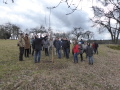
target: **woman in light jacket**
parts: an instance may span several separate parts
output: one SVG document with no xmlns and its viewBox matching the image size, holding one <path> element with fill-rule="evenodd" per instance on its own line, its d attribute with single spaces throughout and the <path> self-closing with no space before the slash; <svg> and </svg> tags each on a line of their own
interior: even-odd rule
<svg viewBox="0 0 120 90">
<path fill-rule="evenodd" d="M 21 33 L 18 39 L 18 44 L 17 44 L 19 47 L 19 53 L 20 51 L 19 56 L 19 61 L 23 61 L 23 57 L 25 44 L 24 37 L 23 33 Z"/>
</svg>

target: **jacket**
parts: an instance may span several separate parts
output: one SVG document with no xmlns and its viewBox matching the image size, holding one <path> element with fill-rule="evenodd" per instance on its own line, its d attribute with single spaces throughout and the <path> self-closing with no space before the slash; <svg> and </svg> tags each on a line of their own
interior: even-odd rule
<svg viewBox="0 0 120 90">
<path fill-rule="evenodd" d="M 25 47 L 25 42 L 23 38 L 21 37 L 19 37 L 18 40 L 18 46 L 21 47 Z"/>
<path fill-rule="evenodd" d="M 43 44 L 44 48 L 48 48 L 48 47 L 50 44 L 48 40 L 46 38 L 44 41 L 43 39 Z"/>
<path fill-rule="evenodd" d="M 56 48 L 57 49 L 61 49 L 61 41 L 57 40 L 54 42 L 55 49 Z"/>
<path fill-rule="evenodd" d="M 93 48 L 89 46 L 88 46 L 86 50 L 87 57 L 88 56 L 93 56 Z"/>
<path fill-rule="evenodd" d="M 25 43 L 25 49 L 29 49 L 30 47 L 30 41 L 29 37 L 24 37 Z"/>
<path fill-rule="evenodd" d="M 65 48 L 69 48 L 70 46 L 70 44 L 68 40 L 62 40 L 62 47 Z"/>
<path fill-rule="evenodd" d="M 33 44 L 33 49 L 38 50 L 42 50 L 42 40 L 46 38 L 48 36 L 46 36 L 42 38 L 38 38 L 34 39 Z"/>
<path fill-rule="evenodd" d="M 79 45 L 78 44 L 74 46 L 73 49 L 73 53 L 79 53 L 80 52 L 79 49 Z"/>
</svg>

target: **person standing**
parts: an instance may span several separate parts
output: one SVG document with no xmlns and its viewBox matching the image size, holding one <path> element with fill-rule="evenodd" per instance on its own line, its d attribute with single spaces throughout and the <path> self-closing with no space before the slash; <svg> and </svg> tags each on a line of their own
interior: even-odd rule
<svg viewBox="0 0 120 90">
<path fill-rule="evenodd" d="M 18 39 L 18 44 L 17 44 L 19 47 L 19 61 L 23 61 L 23 57 L 25 44 L 24 37 L 23 33 L 21 33 Z"/>
<path fill-rule="evenodd" d="M 94 51 L 91 45 L 90 44 L 89 42 L 86 50 L 86 51 L 88 59 L 89 64 L 92 65 L 93 65 L 94 60 L 93 57 L 93 51 Z"/>
<path fill-rule="evenodd" d="M 33 37 L 32 35 L 31 42 L 32 52 L 32 57 L 34 54 L 33 42 L 35 39 L 34 35 Z"/>
<path fill-rule="evenodd" d="M 37 34 L 35 37 L 35 40 L 33 42 L 33 49 L 35 50 L 34 61 L 35 63 L 39 63 L 40 61 L 41 56 L 42 44 L 42 40 L 46 38 L 47 37 L 49 36 L 47 35 L 44 37 L 38 38 Z"/>
<path fill-rule="evenodd" d="M 43 46 L 45 50 L 45 55 L 48 56 L 49 56 L 48 48 L 50 44 L 48 40 L 48 38 L 45 38 L 43 41 Z"/>
<path fill-rule="evenodd" d="M 29 39 L 28 34 L 25 34 L 24 41 L 25 39 L 25 49 L 24 47 L 25 51 L 24 55 L 25 53 L 25 57 L 29 57 L 29 53 L 30 45 L 30 37 Z"/>
<path fill-rule="evenodd" d="M 84 44 L 82 44 L 83 49 L 83 53 L 85 53 L 87 59 L 86 48 L 87 50 L 87 42 L 84 42 Z"/>
<path fill-rule="evenodd" d="M 69 49 L 70 45 L 68 40 L 66 39 L 68 38 L 64 38 L 64 40 L 62 42 L 62 47 L 64 51 L 66 58 L 69 59 Z"/>
<path fill-rule="evenodd" d="M 81 42 L 78 43 L 79 47 L 79 54 L 80 52 L 81 63 L 83 60 L 83 48 Z"/>
<path fill-rule="evenodd" d="M 72 48 L 74 59 L 74 63 L 78 63 L 78 58 L 79 50 L 79 46 L 76 40 L 74 43 L 73 50 Z"/>
<path fill-rule="evenodd" d="M 61 42 L 58 37 L 57 39 L 56 37 L 56 41 L 54 41 L 54 44 L 53 42 L 55 49 L 56 47 L 56 51 L 58 55 L 58 58 L 61 59 Z"/>
<path fill-rule="evenodd" d="M 95 45 L 94 49 L 96 50 L 94 50 L 96 55 L 96 52 L 98 55 L 98 48 L 99 46 L 97 42 L 95 42 L 94 45 Z"/>
</svg>

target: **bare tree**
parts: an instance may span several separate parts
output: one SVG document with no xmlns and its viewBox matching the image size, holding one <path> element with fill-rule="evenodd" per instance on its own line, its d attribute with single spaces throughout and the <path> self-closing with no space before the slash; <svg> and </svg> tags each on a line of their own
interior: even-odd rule
<svg viewBox="0 0 120 90">
<path fill-rule="evenodd" d="M 13 33 L 14 38 L 16 38 L 17 39 L 20 31 L 20 27 L 14 24 L 12 25 Z"/>
<path fill-rule="evenodd" d="M 79 28 L 75 28 L 71 31 L 71 35 L 74 35 L 76 37 L 77 41 L 78 39 L 83 37 L 83 33 L 85 33 L 83 31 L 85 30 L 80 27 Z"/>
<path fill-rule="evenodd" d="M 46 33 L 47 31 L 45 27 L 41 25 L 40 27 L 31 28 L 30 33 L 38 34 L 39 33 Z"/>
<path fill-rule="evenodd" d="M 7 30 L 6 31 L 5 25 L 0 25 L 0 39 L 9 39 L 11 35 Z"/>
<path fill-rule="evenodd" d="M 18 37 L 19 32 L 20 34 L 20 27 L 16 25 L 9 22 L 5 24 L 5 30 L 8 31 L 11 35 L 11 39 L 17 39 Z"/>
<path fill-rule="evenodd" d="M 101 33 L 107 30 L 110 34 L 113 42 L 116 43 L 118 42 L 118 39 L 120 31 L 120 1 L 118 0 L 106 0 L 102 1 L 104 0 L 99 0 L 99 1 L 104 7 L 105 8 L 95 6 L 93 7 L 94 15 L 95 15 L 93 19 L 91 19 L 94 23 L 93 27 L 94 26 L 99 28 L 99 32 Z M 111 9 L 108 9 L 108 7 L 110 7 L 111 5 Z"/>
<path fill-rule="evenodd" d="M 8 4 L 7 0 L 3 0 L 3 3 Z M 14 0 L 11 0 L 12 3 L 14 3 Z"/>
<path fill-rule="evenodd" d="M 70 38 L 70 34 L 72 34 L 68 32 L 64 33 L 66 32 L 62 33 L 54 33 L 55 38 L 56 37 L 63 38 Z"/>
<path fill-rule="evenodd" d="M 94 33 L 90 31 L 86 31 L 83 35 L 83 38 L 85 38 L 89 40 L 93 38 L 94 37 Z"/>
</svg>

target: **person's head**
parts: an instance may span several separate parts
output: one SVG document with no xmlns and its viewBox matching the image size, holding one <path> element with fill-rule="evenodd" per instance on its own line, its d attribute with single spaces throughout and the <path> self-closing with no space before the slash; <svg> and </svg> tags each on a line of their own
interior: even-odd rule
<svg viewBox="0 0 120 90">
<path fill-rule="evenodd" d="M 38 38 L 38 35 L 35 35 L 35 39 Z"/>
<path fill-rule="evenodd" d="M 57 37 L 57 40 L 59 40 L 59 37 Z"/>
<path fill-rule="evenodd" d="M 24 34 L 22 33 L 20 33 L 20 37 L 24 37 Z"/>
<path fill-rule="evenodd" d="M 87 42 L 83 43 L 86 45 L 87 45 Z"/>
<path fill-rule="evenodd" d="M 87 43 L 88 46 L 90 46 L 90 43 Z"/>
<path fill-rule="evenodd" d="M 78 43 L 75 39 L 74 44 L 75 45 L 79 44 Z"/>
<path fill-rule="evenodd" d="M 28 37 L 28 34 L 26 32 L 25 36 Z"/>
</svg>

